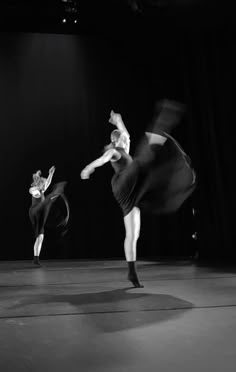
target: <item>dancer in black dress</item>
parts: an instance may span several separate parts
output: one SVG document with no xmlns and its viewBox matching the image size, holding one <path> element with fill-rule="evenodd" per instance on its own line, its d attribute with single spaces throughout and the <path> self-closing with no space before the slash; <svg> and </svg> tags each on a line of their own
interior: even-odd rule
<svg viewBox="0 0 236 372">
<path fill-rule="evenodd" d="M 164 129 L 169 132 L 172 127 L 177 123 L 182 112 L 182 106 L 165 100 L 162 104 L 161 113 L 155 120 L 151 130 L 145 132 L 145 136 L 138 148 L 136 154 L 133 159 L 129 154 L 130 142 L 130 136 L 122 120 L 122 116 L 111 111 L 109 122 L 118 128 L 111 133 L 111 144 L 107 146 L 103 155 L 85 167 L 81 173 L 81 179 L 88 179 L 96 168 L 110 162 L 115 172 L 111 182 L 113 194 L 120 206 L 123 212 L 126 234 L 124 244 L 125 254 L 128 265 L 128 278 L 135 287 L 142 287 L 138 278 L 135 266 L 137 241 L 139 237 L 140 229 L 140 211 L 151 213 L 158 215 L 176 212 L 186 199 L 193 191 L 196 185 L 196 177 L 191 165 L 190 159 L 171 135 L 164 131 Z"/>
<path fill-rule="evenodd" d="M 65 203 L 67 212 L 66 215 L 66 219 L 64 220 L 64 224 L 68 223 L 69 213 L 69 207 L 66 199 L 64 195 L 64 189 L 67 182 L 61 182 L 54 185 L 52 192 L 45 197 L 44 193 L 47 190 L 51 183 L 53 175 L 55 171 L 55 167 L 54 166 L 50 168 L 48 178 L 41 177 L 41 172 L 39 169 L 33 176 L 33 182 L 30 187 L 29 192 L 32 196 L 32 204 L 29 210 L 29 216 L 31 221 L 35 236 L 34 251 L 34 265 L 41 266 L 39 258 L 44 237 L 44 231 L 45 225 L 52 205 L 56 200 L 61 195 Z"/>
</svg>

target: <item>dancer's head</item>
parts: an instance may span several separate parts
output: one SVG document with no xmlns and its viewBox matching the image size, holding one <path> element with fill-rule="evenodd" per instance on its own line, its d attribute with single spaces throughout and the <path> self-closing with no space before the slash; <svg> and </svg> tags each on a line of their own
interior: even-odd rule
<svg viewBox="0 0 236 372">
<path fill-rule="evenodd" d="M 43 181 L 41 177 L 41 170 L 38 170 L 37 172 L 33 174 L 33 184 L 32 182 L 31 186 L 35 186 L 40 187 L 42 185 Z"/>
<path fill-rule="evenodd" d="M 130 143 L 130 140 L 126 133 L 123 132 L 117 129 L 116 129 L 112 131 L 111 136 L 111 142 L 114 147 L 118 147 L 122 148 L 126 151 L 128 152 L 129 147 Z"/>
</svg>

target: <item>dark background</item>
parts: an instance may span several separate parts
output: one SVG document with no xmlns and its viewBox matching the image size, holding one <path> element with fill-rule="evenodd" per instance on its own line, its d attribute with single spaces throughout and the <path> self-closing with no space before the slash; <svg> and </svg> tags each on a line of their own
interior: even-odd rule
<svg viewBox="0 0 236 372">
<path fill-rule="evenodd" d="M 79 13 L 69 13 L 58 7 L 59 2 L 49 1 L 51 8 L 42 1 L 40 7 L 30 8 L 28 2 L 10 2 L 1 21 L 0 44 L 0 103 L 1 235 L 0 259 L 28 259 L 32 258 L 33 237 L 27 211 L 32 201 L 28 192 L 33 171 L 41 169 L 45 177 L 51 165 L 57 166 L 53 181 L 68 180 L 66 192 L 70 203 L 71 215 L 67 233 L 62 237 L 50 231 L 46 235 L 41 258 L 108 258 L 123 257 L 124 230 L 121 211 L 113 199 L 110 184 L 113 169 L 108 165 L 96 170 L 89 181 L 81 181 L 80 174 L 82 168 L 101 154 L 104 145 L 109 142 L 109 134 L 112 128 L 108 121 L 110 109 L 120 112 L 131 134 L 131 154 L 151 118 L 156 100 L 166 98 L 184 102 L 187 106 L 186 116 L 174 133 L 192 159 L 198 176 L 198 188 L 193 198 L 175 215 L 166 217 L 143 216 L 141 235 L 138 246 L 138 257 L 190 257 L 197 252 L 199 259 L 235 259 L 234 241 L 235 237 L 234 211 L 235 207 L 233 186 L 235 150 L 234 126 L 235 122 L 236 54 L 236 42 L 234 26 L 229 7 L 210 2 L 192 1 L 188 7 L 184 1 L 109 1 L 80 3 Z M 198 239 L 194 240 L 190 235 L 197 230 Z M 192 216 L 192 207 L 196 208 L 196 217 Z M 66 24 L 61 24 L 64 16 L 68 18 Z"/>
</svg>

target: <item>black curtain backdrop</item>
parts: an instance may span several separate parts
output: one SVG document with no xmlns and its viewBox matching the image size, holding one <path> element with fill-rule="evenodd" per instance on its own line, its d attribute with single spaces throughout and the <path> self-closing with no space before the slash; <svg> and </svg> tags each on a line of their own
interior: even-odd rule
<svg viewBox="0 0 236 372">
<path fill-rule="evenodd" d="M 235 124 L 234 104 L 235 96 L 235 64 L 236 60 L 235 33 L 230 27 L 225 26 L 202 33 L 195 33 L 186 39 L 184 47 L 187 55 L 183 60 L 185 83 L 185 96 L 189 109 L 188 122 L 192 132 L 192 144 L 193 156 L 197 169 L 199 185 L 196 197 L 198 208 L 198 214 L 199 246 L 201 250 L 201 257 L 209 259 L 230 259 L 236 256 L 234 247 L 235 233 L 234 221 L 235 199 L 233 191 L 233 181 L 235 150 L 234 128 Z"/>
<path fill-rule="evenodd" d="M 234 245 L 234 219 L 233 166 L 235 151 L 233 131 L 234 117 L 235 64 L 236 53 L 234 32 L 226 26 L 199 30 L 163 30 L 156 33 L 147 31 L 114 38 L 100 35 L 77 35 L 22 33 L 0 33 L 0 106 L 1 118 L 0 141 L 1 155 L 0 159 L 1 175 L 1 240 L 0 259 L 27 259 L 32 257 L 33 237 L 27 211 L 32 201 L 28 192 L 33 172 L 40 168 L 45 176 L 52 165 L 57 166 L 53 181 L 68 180 L 66 191 L 71 206 L 71 217 L 67 234 L 61 238 L 52 232 L 46 235 L 41 258 L 106 258 L 123 257 L 123 246 L 124 232 L 122 215 L 112 196 L 110 185 L 112 170 L 109 164 L 97 170 L 88 182 L 80 180 L 80 171 L 89 162 L 100 155 L 104 145 L 109 142 L 109 133 L 113 127 L 107 122 L 111 108 L 121 113 L 131 133 L 131 153 L 151 119 L 154 102 L 159 98 L 175 99 L 187 104 L 187 114 L 174 134 L 191 157 L 198 174 L 198 189 L 193 198 L 175 215 L 161 218 L 143 215 L 141 235 L 138 246 L 139 257 L 178 256 L 190 256 L 197 251 L 200 258 L 235 258 Z M 191 236 L 196 229 L 198 234 L 198 240 L 194 241 Z M 191 213 L 193 206 L 197 212 L 194 220 Z"/>
<path fill-rule="evenodd" d="M 5 259 L 32 258 L 33 237 L 27 211 L 32 201 L 28 192 L 34 170 L 41 169 L 45 176 L 52 165 L 56 165 L 56 172 L 53 181 L 68 180 L 66 192 L 70 203 L 71 215 L 68 232 L 63 239 L 57 239 L 55 234 L 46 234 L 41 257 L 49 258 L 106 257 L 123 256 L 123 228 L 120 210 L 114 201 L 111 193 L 110 180 L 112 173 L 109 165 L 95 173 L 89 182 L 81 181 L 80 172 L 84 166 L 102 153 L 103 147 L 110 139 L 109 134 L 113 127 L 108 123 L 109 113 L 112 108 L 123 113 L 124 120 L 134 125 L 129 128 L 134 141 L 143 130 L 146 114 L 149 110 L 148 88 L 145 79 L 139 72 L 137 66 L 130 65 L 119 46 L 100 38 L 68 35 L 11 33 L 1 33 L 0 38 L 0 97 L 1 129 L 0 143 L 1 153 L 1 173 L 2 177 L 1 188 L 2 201 L 1 206 L 1 243 L 0 258 Z"/>
<path fill-rule="evenodd" d="M 187 112 L 184 120 L 173 133 L 191 157 L 198 176 L 198 188 L 190 201 L 174 216 L 162 218 L 158 222 L 159 230 L 158 237 L 163 236 L 161 240 L 161 247 L 170 255 L 187 253 L 196 254 L 203 260 L 235 260 L 236 255 L 234 246 L 235 234 L 234 218 L 235 202 L 233 187 L 235 149 L 234 127 L 235 120 L 234 116 L 235 84 L 236 75 L 235 71 L 236 43 L 235 29 L 230 22 L 211 22 L 210 17 L 205 24 L 192 27 L 171 27 L 170 23 L 147 28 L 145 33 L 141 32 L 132 36 L 133 44 L 133 50 L 143 51 L 142 60 L 146 65 L 148 73 L 153 102 L 158 98 L 166 97 L 184 102 L 187 106 Z M 190 231 L 197 231 L 198 241 L 190 240 Z M 191 208 L 196 210 L 195 218 L 191 217 Z"/>
</svg>

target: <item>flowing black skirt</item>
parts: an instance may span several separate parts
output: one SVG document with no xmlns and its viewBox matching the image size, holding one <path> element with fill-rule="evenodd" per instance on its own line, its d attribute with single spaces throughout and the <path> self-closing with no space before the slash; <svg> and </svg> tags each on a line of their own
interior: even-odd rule
<svg viewBox="0 0 236 372">
<path fill-rule="evenodd" d="M 114 174 L 111 182 L 113 194 L 120 206 L 125 217 L 135 206 L 147 213 L 158 215 L 172 213 L 178 210 L 186 199 L 190 196 L 196 187 L 196 175 L 191 165 L 190 158 L 169 138 L 163 146 L 159 145 L 149 145 L 146 140 L 141 145 L 132 163 L 120 172 Z"/>
<path fill-rule="evenodd" d="M 39 200 L 39 202 L 31 206 L 29 210 L 29 216 L 34 232 L 35 238 L 40 234 L 44 234 L 45 226 L 47 222 L 49 216 L 52 212 L 54 207 L 58 201 L 59 197 L 61 199 L 64 205 L 64 211 L 57 211 L 53 213 L 54 215 L 55 222 L 54 226 L 56 227 L 64 225 L 68 222 L 69 216 L 69 206 L 66 198 L 64 194 L 64 189 L 67 182 L 61 182 L 54 185 L 52 192 L 47 195 L 44 200 Z"/>
</svg>

